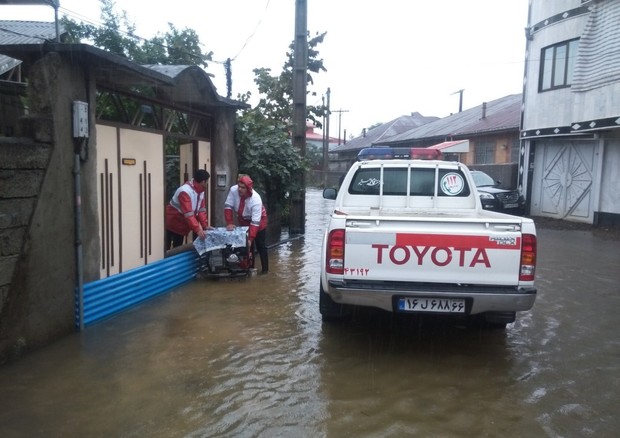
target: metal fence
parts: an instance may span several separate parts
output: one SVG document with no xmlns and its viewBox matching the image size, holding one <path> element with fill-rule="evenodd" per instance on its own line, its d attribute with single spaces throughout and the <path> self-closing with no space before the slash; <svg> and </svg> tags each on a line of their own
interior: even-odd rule
<svg viewBox="0 0 620 438">
<path fill-rule="evenodd" d="M 86 326 L 123 311 L 137 304 L 168 291 L 192 280 L 196 277 L 199 266 L 199 257 L 195 251 L 187 251 L 140 267 L 83 285 L 83 312 L 80 311 L 79 297 L 76 297 L 75 323 L 77 327 Z M 80 313 L 83 313 L 83 321 L 80 321 Z"/>
</svg>

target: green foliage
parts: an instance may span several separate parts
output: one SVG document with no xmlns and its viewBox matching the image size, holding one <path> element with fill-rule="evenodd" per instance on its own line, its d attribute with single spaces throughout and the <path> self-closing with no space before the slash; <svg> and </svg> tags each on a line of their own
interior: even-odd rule
<svg viewBox="0 0 620 438">
<path fill-rule="evenodd" d="M 157 35 L 149 40 L 138 38 L 135 33 L 135 25 L 130 22 L 125 11 L 119 15 L 114 10 L 115 3 L 111 0 L 100 0 L 103 26 L 99 27 L 89 24 L 75 22 L 65 16 L 62 21 L 67 33 L 64 42 L 75 43 L 87 41 L 98 47 L 141 64 L 186 65 L 198 65 L 206 68 L 208 61 L 212 60 L 213 52 L 202 53 L 198 34 L 193 30 L 188 28 L 181 30 L 177 29 L 172 23 L 168 23 L 169 29 L 166 33 Z"/>
<path fill-rule="evenodd" d="M 266 119 L 257 107 L 246 111 L 238 117 L 235 133 L 238 157 L 239 173 L 249 174 L 255 182 L 256 187 L 266 198 L 267 204 L 283 206 L 290 190 L 300 189 L 293 185 L 293 176 L 305 171 L 307 166 L 305 161 L 293 146 L 289 138 L 285 124 L 272 119 Z"/>
<path fill-rule="evenodd" d="M 260 97 L 257 107 L 266 117 L 290 124 L 292 120 L 292 113 L 294 54 L 294 42 L 289 46 L 282 72 L 277 76 L 271 76 L 271 69 L 265 68 L 254 68 L 255 80 Z M 313 75 L 326 70 L 322 59 L 318 58 L 317 46 L 323 42 L 326 33 L 316 35 L 308 40 L 307 84 L 313 84 Z M 325 112 L 325 107 L 307 106 L 308 119 L 312 121 L 320 128 L 322 126 L 320 122 Z M 316 92 L 308 91 L 309 95 L 316 96 Z"/>
<path fill-rule="evenodd" d="M 235 133 L 239 166 L 239 172 L 249 174 L 268 199 L 268 205 L 277 205 L 286 210 L 289 194 L 298 191 L 303 187 L 297 187 L 299 173 L 307 171 L 311 165 L 308 156 L 314 157 L 312 148 L 306 148 L 307 156 L 303 156 L 292 144 L 290 136 L 293 119 L 293 88 L 294 44 L 291 44 L 282 72 L 277 76 L 272 76 L 269 68 L 258 68 L 254 70 L 256 83 L 260 96 L 258 104 L 253 108 L 239 112 Z M 313 84 L 312 74 L 326 70 L 316 48 L 324 39 L 325 33 L 316 35 L 308 41 L 308 67 L 307 84 Z M 325 109 L 320 107 L 307 106 L 307 118 L 314 121 L 317 126 L 321 126 L 319 121 L 323 116 Z M 251 96 L 247 94 L 239 96 L 240 100 L 247 102 Z"/>
</svg>

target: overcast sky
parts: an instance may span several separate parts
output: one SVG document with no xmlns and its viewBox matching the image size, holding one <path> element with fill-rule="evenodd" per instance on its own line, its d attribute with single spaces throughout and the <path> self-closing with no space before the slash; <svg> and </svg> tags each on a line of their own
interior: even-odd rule
<svg viewBox="0 0 620 438">
<path fill-rule="evenodd" d="M 327 89 L 331 89 L 330 137 L 359 135 L 363 128 L 415 112 L 428 116 L 444 117 L 459 110 L 458 90 L 463 89 L 463 110 L 504 96 L 522 92 L 528 0 L 390 0 L 374 1 L 352 0 L 307 0 L 309 33 L 313 35 L 319 32 L 327 32 L 324 43 L 317 48 L 328 71 L 318 75 L 308 89 L 317 95 L 308 97 L 308 104 L 320 104 Z M 294 40 L 295 0 L 175 0 L 166 2 L 149 0 L 116 0 L 116 11 L 127 11 L 130 20 L 137 25 L 137 34 L 147 39 L 167 30 L 169 21 L 178 29 L 191 28 L 199 34 L 203 50 L 214 52 L 214 61 L 207 68 L 220 95 L 226 95 L 224 60 L 232 58 L 233 95 L 255 90 L 252 69 L 260 67 L 271 68 L 274 73 L 280 73 L 289 44 Z M 99 0 L 60 0 L 60 15 L 68 15 L 74 20 L 101 23 Z M 0 6 L 0 18 L 7 20 L 54 21 L 53 8 L 44 6 Z"/>
</svg>

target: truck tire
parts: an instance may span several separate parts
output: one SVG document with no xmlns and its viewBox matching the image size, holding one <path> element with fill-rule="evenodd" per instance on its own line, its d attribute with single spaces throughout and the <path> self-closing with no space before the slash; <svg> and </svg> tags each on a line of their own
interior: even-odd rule
<svg viewBox="0 0 620 438">
<path fill-rule="evenodd" d="M 505 329 L 508 323 L 513 323 L 516 319 L 516 312 L 488 312 L 483 315 L 483 323 L 486 328 L 495 329 Z"/>
<path fill-rule="evenodd" d="M 337 303 L 323 290 L 322 284 L 320 284 L 319 303 L 319 308 L 323 321 L 330 322 L 343 320 L 351 315 L 351 306 Z"/>
</svg>

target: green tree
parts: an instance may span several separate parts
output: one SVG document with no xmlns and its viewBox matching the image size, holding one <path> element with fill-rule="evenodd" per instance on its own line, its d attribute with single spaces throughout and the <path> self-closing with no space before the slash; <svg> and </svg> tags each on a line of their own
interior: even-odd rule
<svg viewBox="0 0 620 438">
<path fill-rule="evenodd" d="M 292 146 L 291 138 L 293 115 L 293 84 L 294 44 L 290 44 L 281 73 L 275 77 L 268 68 L 258 68 L 254 70 L 256 86 L 260 95 L 258 103 L 255 107 L 241 111 L 237 119 L 236 136 L 237 154 L 240 172 L 251 175 L 257 186 L 265 195 L 268 205 L 272 208 L 282 208 L 286 220 L 288 194 L 300 188 L 294 186 L 298 173 L 307 171 L 310 163 L 307 157 L 303 157 L 297 149 Z M 324 41 L 325 33 L 316 35 L 308 40 L 308 65 L 307 84 L 313 84 L 313 75 L 326 70 L 316 47 Z M 308 118 L 321 128 L 320 120 L 325 112 L 324 107 L 307 106 Z M 251 97 L 250 92 L 240 96 L 239 99 L 247 102 Z M 307 92 L 312 95 L 317 95 L 312 91 Z"/>
<path fill-rule="evenodd" d="M 254 69 L 255 81 L 260 97 L 257 107 L 267 118 L 282 121 L 289 129 L 292 121 L 293 72 L 294 64 L 294 43 L 291 43 L 281 73 L 277 76 L 271 76 L 271 69 L 265 68 Z M 326 32 L 316 35 L 308 40 L 307 79 L 307 85 L 313 85 L 313 75 L 326 70 L 316 47 L 324 41 Z M 317 126 L 321 127 L 320 119 L 324 116 L 325 107 L 318 107 L 309 105 L 307 108 L 308 116 Z M 308 95 L 317 96 L 315 91 L 309 90 Z"/>
<path fill-rule="evenodd" d="M 179 31 L 172 23 L 168 23 L 169 28 L 167 32 L 148 39 L 139 38 L 135 32 L 135 24 L 130 22 L 125 11 L 119 14 L 114 11 L 114 0 L 100 0 L 103 26 L 99 27 L 82 22 L 76 22 L 65 16 L 61 20 L 67 33 L 64 40 L 69 43 L 90 42 L 95 46 L 131 60 L 140 64 L 185 65 L 195 65 L 206 67 L 208 61 L 212 60 L 213 52 L 202 53 L 199 35 L 193 30 L 188 28 Z"/>
<path fill-rule="evenodd" d="M 237 147 L 238 164 L 240 173 L 249 174 L 255 182 L 256 186 L 264 197 L 267 205 L 270 209 L 286 207 L 287 196 L 292 187 L 293 176 L 307 170 L 307 166 L 305 161 L 291 143 L 287 129 L 287 125 L 278 120 L 268 119 L 256 107 L 245 111 L 238 116 L 235 133 L 235 140 Z"/>
</svg>

